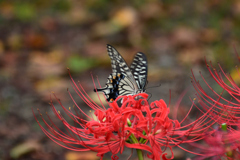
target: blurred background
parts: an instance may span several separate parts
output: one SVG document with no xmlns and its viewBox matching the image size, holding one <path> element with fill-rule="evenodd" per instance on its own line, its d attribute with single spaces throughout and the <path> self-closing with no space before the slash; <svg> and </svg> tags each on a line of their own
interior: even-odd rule
<svg viewBox="0 0 240 160">
<path fill-rule="evenodd" d="M 93 152 L 73 152 L 59 146 L 50 140 L 41 130 L 34 118 L 32 110 L 36 113 L 38 107 L 43 114 L 47 111 L 57 126 L 61 127 L 61 122 L 54 117 L 49 105 L 51 91 L 54 91 L 57 96 L 67 108 L 74 105 L 67 92 L 68 87 L 73 95 L 74 93 L 71 88 L 70 80 L 67 69 L 68 66 L 75 81 L 80 81 L 89 95 L 96 101 L 96 95 L 93 91 L 94 86 L 91 77 L 91 73 L 96 80 L 96 75 L 103 87 L 111 70 L 111 64 L 106 49 L 106 44 L 111 44 L 119 51 L 129 65 L 135 53 L 140 51 L 146 54 L 148 58 L 148 87 L 160 85 L 146 90 L 152 94 L 150 101 L 161 99 L 169 101 L 169 92 L 171 88 L 171 100 L 173 105 L 181 93 L 188 89 L 187 97 L 181 104 L 183 112 L 188 110 L 191 103 L 188 97 L 194 97 L 194 91 L 191 86 L 191 68 L 199 79 L 199 70 L 211 82 L 210 76 L 206 70 L 204 56 L 216 66 L 218 61 L 227 73 L 238 74 L 232 71 L 238 62 L 234 49 L 238 50 L 240 42 L 240 0 L 229 1 L 211 0 L 184 0 L 180 2 L 176 0 L 134 0 L 130 1 L 118 0 L 109 1 L 105 0 L 89 0 L 85 1 L 67 0 L 13 0 L 9 1 L 0 0 L 0 160 L 54 160 L 85 160 L 98 159 Z M 178 149 L 174 149 L 176 159 L 192 156 Z M 77 103 L 88 112 L 89 108 L 76 96 Z M 110 159 L 109 153 L 104 159 Z M 60 108 L 56 102 L 56 107 Z M 40 121 L 40 116 L 36 115 Z M 133 155 L 132 159 L 137 159 Z M 128 152 L 124 155 L 129 156 Z"/>
</svg>

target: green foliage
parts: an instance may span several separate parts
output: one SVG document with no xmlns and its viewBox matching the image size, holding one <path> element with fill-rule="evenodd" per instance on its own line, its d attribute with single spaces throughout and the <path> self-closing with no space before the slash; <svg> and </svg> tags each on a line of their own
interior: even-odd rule
<svg viewBox="0 0 240 160">
<path fill-rule="evenodd" d="M 14 13 L 17 19 L 21 20 L 22 21 L 30 21 L 34 18 L 36 17 L 36 8 L 34 7 L 35 6 L 29 3 L 15 3 L 14 6 Z"/>
<path fill-rule="evenodd" d="M 96 64 L 95 60 L 89 58 L 85 58 L 81 57 L 78 55 L 72 55 L 74 56 L 70 56 L 67 60 L 67 64 L 66 64 L 69 69 L 70 67 L 71 72 L 83 72 L 95 66 Z"/>
<path fill-rule="evenodd" d="M 60 12 L 66 12 L 70 10 L 71 9 L 71 5 L 69 1 L 65 0 L 58 0 L 52 4 L 53 9 Z"/>
<path fill-rule="evenodd" d="M 213 48 L 213 52 L 215 59 L 215 63 L 214 65 L 216 66 L 218 61 L 221 65 L 222 66 L 224 66 L 224 69 L 228 69 L 228 70 L 232 68 L 234 68 L 234 67 L 236 63 L 233 63 L 234 56 L 235 56 L 237 55 L 232 55 L 228 52 L 230 52 L 228 47 L 223 43 L 220 42 L 216 44 L 215 45 Z"/>
</svg>

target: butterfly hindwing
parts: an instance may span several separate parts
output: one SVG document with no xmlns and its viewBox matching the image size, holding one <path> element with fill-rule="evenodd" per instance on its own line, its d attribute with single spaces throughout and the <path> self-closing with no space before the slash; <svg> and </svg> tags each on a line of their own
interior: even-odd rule
<svg viewBox="0 0 240 160">
<path fill-rule="evenodd" d="M 147 59 L 144 53 L 140 52 L 136 53 L 136 54 L 130 67 L 130 69 L 138 86 L 138 87 L 140 90 L 144 90 L 146 85 L 147 80 L 147 76 L 148 66 Z"/>
</svg>

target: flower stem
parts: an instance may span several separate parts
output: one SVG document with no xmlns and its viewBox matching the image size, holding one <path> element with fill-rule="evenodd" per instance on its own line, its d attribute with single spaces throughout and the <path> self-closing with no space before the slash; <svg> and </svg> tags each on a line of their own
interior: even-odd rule
<svg viewBox="0 0 240 160">
<path fill-rule="evenodd" d="M 136 149 L 138 157 L 139 160 L 143 160 L 143 157 L 142 150 L 138 149 Z M 134 143 L 139 143 L 137 139 L 134 135 L 135 134 L 131 134 L 130 137 L 130 138 L 133 142 Z"/>
<path fill-rule="evenodd" d="M 142 150 L 138 149 L 136 149 L 138 157 L 139 160 L 143 160 L 143 157 Z M 135 134 L 132 134 L 131 133 L 130 138 L 133 142 L 134 143 L 139 143 L 137 139 L 134 135 Z M 129 119 L 128 119 L 127 123 L 130 128 L 132 125 Z M 144 131 L 144 133 L 145 133 L 145 132 Z"/>
<path fill-rule="evenodd" d="M 142 151 L 143 150 L 137 149 L 136 148 L 138 157 L 139 160 L 143 160 L 143 156 Z"/>
<path fill-rule="evenodd" d="M 227 131 L 227 124 L 226 123 L 222 123 L 221 126 L 221 127 L 223 131 Z"/>
</svg>

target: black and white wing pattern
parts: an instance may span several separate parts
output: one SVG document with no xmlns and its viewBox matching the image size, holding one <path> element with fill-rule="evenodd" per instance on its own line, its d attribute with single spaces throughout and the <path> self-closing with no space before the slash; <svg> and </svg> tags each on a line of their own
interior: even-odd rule
<svg viewBox="0 0 240 160">
<path fill-rule="evenodd" d="M 145 88 L 147 80 L 147 74 L 148 68 L 147 68 L 148 66 L 147 59 L 144 53 L 140 52 L 138 52 L 135 56 L 132 63 L 130 67 L 131 72 L 133 75 L 139 89 L 140 90 L 145 91 Z"/>
<path fill-rule="evenodd" d="M 125 76 L 126 76 L 133 82 L 135 81 L 133 75 L 131 71 L 127 65 L 127 64 L 123 58 L 118 52 L 115 48 L 110 45 L 107 45 L 107 48 L 108 54 L 111 60 L 112 72 L 115 73 L 121 73 Z M 134 87 L 137 88 L 137 86 Z"/>
<path fill-rule="evenodd" d="M 106 95 L 107 101 L 111 102 L 116 99 L 119 95 L 133 95 L 144 91 L 145 89 L 146 82 L 147 78 L 147 61 L 146 56 L 142 53 L 140 52 L 136 54 L 134 59 L 130 68 L 127 65 L 125 61 L 115 48 L 110 45 L 107 45 L 107 48 L 108 54 L 111 60 L 112 72 L 107 79 L 107 82 L 105 88 L 97 89 L 93 90 L 95 91 L 102 92 Z"/>
</svg>

